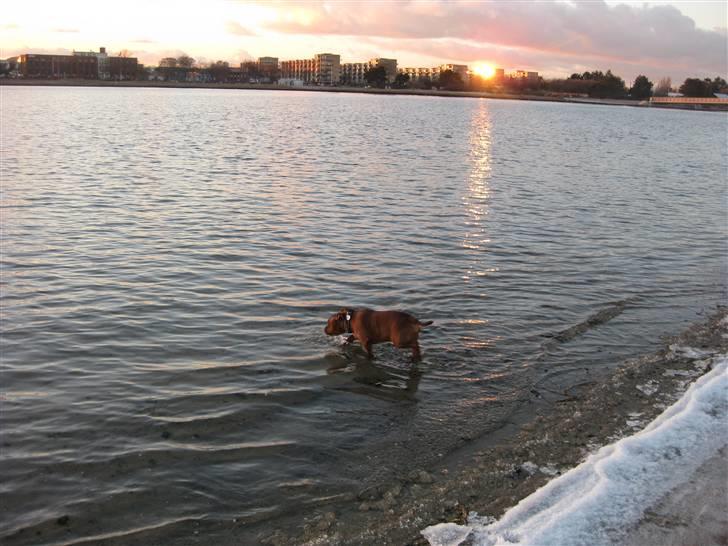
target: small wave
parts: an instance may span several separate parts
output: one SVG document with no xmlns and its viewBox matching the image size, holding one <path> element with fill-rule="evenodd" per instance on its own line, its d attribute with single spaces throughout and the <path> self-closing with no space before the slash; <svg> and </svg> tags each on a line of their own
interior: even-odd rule
<svg viewBox="0 0 728 546">
<path fill-rule="evenodd" d="M 590 316 L 585 320 L 571 327 L 551 336 L 555 341 L 562 343 L 572 340 L 578 336 L 611 320 L 622 314 L 632 300 L 623 300 L 614 303 L 608 307 L 604 308 Z"/>
</svg>

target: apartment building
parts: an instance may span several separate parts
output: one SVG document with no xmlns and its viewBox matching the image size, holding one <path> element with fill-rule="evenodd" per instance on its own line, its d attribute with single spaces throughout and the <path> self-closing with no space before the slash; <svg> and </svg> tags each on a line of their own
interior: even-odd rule
<svg viewBox="0 0 728 546">
<path fill-rule="evenodd" d="M 399 73 L 405 74 L 409 76 L 411 80 L 419 80 L 427 78 L 431 80 L 438 80 L 440 72 L 440 67 L 434 67 L 430 68 L 426 67 L 406 67 L 398 70 Z"/>
<path fill-rule="evenodd" d="M 447 70 L 453 71 L 460 76 L 463 82 L 467 82 L 469 79 L 469 70 L 467 65 L 449 64 L 445 64 L 435 67 L 407 67 L 399 69 L 398 72 L 409 76 L 412 81 L 427 78 L 433 81 L 438 80 L 441 73 Z"/>
<path fill-rule="evenodd" d="M 315 55 L 314 59 L 310 59 L 283 61 L 280 64 L 281 78 L 288 79 L 300 80 L 309 85 L 334 85 L 338 84 L 341 74 L 340 56 L 335 54 L 325 53 Z"/>
<path fill-rule="evenodd" d="M 519 79 L 526 79 L 530 81 L 536 81 L 539 77 L 538 72 L 521 70 L 517 70 L 509 77 Z"/>
<path fill-rule="evenodd" d="M 340 55 L 325 53 L 315 55 L 316 69 L 316 77 L 318 85 L 337 85 L 340 79 Z"/>
<path fill-rule="evenodd" d="M 366 85 L 365 75 L 368 70 L 382 66 L 387 74 L 387 82 L 392 83 L 396 77 L 397 73 L 397 63 L 396 59 L 373 58 L 366 62 L 356 63 L 345 63 L 341 64 L 341 73 L 340 80 L 343 85 Z"/>
<path fill-rule="evenodd" d="M 439 66 L 440 72 L 447 70 L 449 70 L 459 75 L 464 83 L 467 83 L 469 79 L 469 70 L 467 65 L 451 64 L 444 64 Z"/>
<path fill-rule="evenodd" d="M 259 57 L 257 62 L 257 66 L 259 70 L 264 76 L 268 77 L 272 77 L 278 74 L 279 66 L 279 59 L 276 57 Z"/>
<path fill-rule="evenodd" d="M 366 84 L 365 75 L 370 68 L 369 62 L 361 62 L 359 63 L 345 63 L 341 64 L 340 77 L 340 82 L 344 85 L 349 85 L 362 86 Z"/>
<path fill-rule="evenodd" d="M 380 58 L 370 59 L 369 64 L 373 67 L 383 67 L 386 71 L 388 83 L 392 83 L 397 75 L 397 60 L 395 59 Z"/>
</svg>

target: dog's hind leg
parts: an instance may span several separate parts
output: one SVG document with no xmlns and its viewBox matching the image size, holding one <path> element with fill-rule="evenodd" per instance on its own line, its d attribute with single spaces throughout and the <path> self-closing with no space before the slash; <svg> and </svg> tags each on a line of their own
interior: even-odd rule
<svg viewBox="0 0 728 546">
<path fill-rule="evenodd" d="M 421 359 L 421 353 L 420 348 L 418 342 L 415 342 L 413 346 L 412 347 L 412 357 L 414 362 L 419 362 Z"/>
<path fill-rule="evenodd" d="M 371 341 L 365 338 L 360 340 L 362 345 L 370 359 L 373 359 L 374 357 L 372 350 L 372 345 Z"/>
</svg>

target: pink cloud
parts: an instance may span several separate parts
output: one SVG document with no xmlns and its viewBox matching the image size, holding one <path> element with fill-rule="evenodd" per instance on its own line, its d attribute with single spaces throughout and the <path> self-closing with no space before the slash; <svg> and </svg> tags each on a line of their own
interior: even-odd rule
<svg viewBox="0 0 728 546">
<path fill-rule="evenodd" d="M 486 58 L 503 59 L 503 64 L 542 67 L 546 64 L 567 66 L 588 63 L 601 67 L 609 64 L 633 67 L 657 68 L 685 67 L 701 73 L 727 74 L 728 70 L 724 32 L 699 29 L 691 19 L 672 6 L 644 4 L 641 8 L 623 5 L 611 6 L 602 1 L 566 3 L 544 2 L 476 2 L 439 0 L 431 2 L 280 2 L 281 13 L 291 14 L 268 23 L 269 29 L 288 34 L 323 34 L 367 37 L 374 40 L 386 39 L 395 48 L 452 60 L 469 61 Z"/>
</svg>

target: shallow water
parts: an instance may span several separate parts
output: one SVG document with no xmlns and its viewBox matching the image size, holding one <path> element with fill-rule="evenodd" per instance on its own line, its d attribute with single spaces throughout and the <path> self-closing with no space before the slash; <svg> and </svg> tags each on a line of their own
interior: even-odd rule
<svg viewBox="0 0 728 546">
<path fill-rule="evenodd" d="M 280 517 L 438 461 L 467 441 L 499 428 L 530 397 L 555 397 L 629 357 L 655 349 L 664 334 L 676 333 L 712 304 L 726 301 L 726 118 L 724 114 L 511 101 L 253 91 L 2 87 L 2 370 L 0 534 L 18 543 L 163 536 L 198 519 L 273 527 Z M 327 317 L 344 305 L 404 309 L 435 323 L 420 336 L 425 360 L 413 369 L 407 353 L 379 344 L 374 362 L 322 333 Z"/>
</svg>

